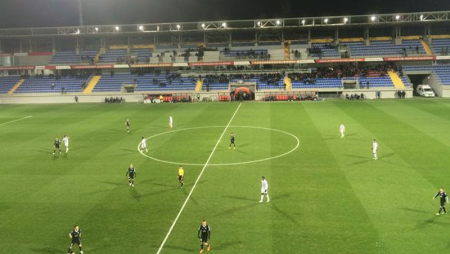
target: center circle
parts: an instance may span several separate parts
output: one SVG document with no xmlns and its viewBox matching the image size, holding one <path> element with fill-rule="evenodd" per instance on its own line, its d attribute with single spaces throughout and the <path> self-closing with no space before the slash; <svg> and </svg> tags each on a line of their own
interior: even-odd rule
<svg viewBox="0 0 450 254">
<path fill-rule="evenodd" d="M 300 141 L 298 137 L 291 133 L 285 131 L 269 128 L 253 126 L 205 126 L 201 127 L 196 127 L 173 130 L 156 134 L 145 139 L 150 140 L 165 135 L 178 132 L 186 131 L 203 129 L 220 128 L 226 128 L 230 129 L 235 128 L 243 128 L 270 131 L 283 134 L 292 138 L 295 139 L 295 147 L 288 151 L 277 155 L 260 159 L 244 161 L 240 162 L 222 163 L 208 163 L 208 166 L 219 166 L 240 165 L 261 162 L 270 160 L 282 157 L 287 155 L 295 151 L 300 145 Z M 140 145 L 139 143 L 137 149 L 140 154 L 148 158 L 159 162 L 178 165 L 199 166 L 204 166 L 206 163 L 200 163 L 178 162 L 160 159 L 146 154 L 140 150 Z M 222 141 L 224 137 L 222 137 Z"/>
</svg>

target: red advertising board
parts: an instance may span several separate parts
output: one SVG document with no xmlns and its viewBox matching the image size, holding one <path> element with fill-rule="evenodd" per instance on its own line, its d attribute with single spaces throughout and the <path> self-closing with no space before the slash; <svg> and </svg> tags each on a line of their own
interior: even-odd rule
<svg viewBox="0 0 450 254">
<path fill-rule="evenodd" d="M 351 62 L 364 62 L 365 60 L 365 58 L 344 58 L 342 59 L 319 59 L 314 61 L 317 63 L 334 63 Z"/>
<path fill-rule="evenodd" d="M 171 63 L 159 63 L 157 64 L 132 64 L 131 63 L 130 68 L 141 68 L 158 67 L 171 67 L 174 65 Z"/>
<path fill-rule="evenodd" d="M 224 61 L 220 62 L 201 62 L 189 63 L 189 66 L 223 66 L 234 65 L 234 62 L 232 61 Z"/>
<path fill-rule="evenodd" d="M 113 69 L 114 67 L 114 65 L 71 65 L 71 69 Z"/>
<path fill-rule="evenodd" d="M 436 56 L 420 56 L 416 57 L 387 57 L 383 58 L 385 62 L 386 61 L 422 61 L 427 60 L 432 61 L 436 60 Z"/>
</svg>

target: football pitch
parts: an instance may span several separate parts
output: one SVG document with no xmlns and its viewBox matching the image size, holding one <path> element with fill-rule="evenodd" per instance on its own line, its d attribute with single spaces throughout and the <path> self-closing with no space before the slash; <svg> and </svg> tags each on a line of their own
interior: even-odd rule
<svg viewBox="0 0 450 254">
<path fill-rule="evenodd" d="M 147 105 L 140 104 L 18 105 L 0 105 L 0 253 L 66 253 L 70 242 L 68 235 L 76 223 L 81 229 L 84 254 L 97 253 L 119 254 L 194 253 L 199 252 L 198 227 L 205 218 L 211 227 L 211 253 L 375 253 L 447 253 L 450 249 L 450 214 L 438 216 L 439 200 L 431 200 L 441 186 L 450 191 L 450 99 L 414 100 L 361 101 L 337 101 L 289 103 L 215 103 Z M 70 152 L 52 156 L 54 138 L 70 137 Z M 269 184 L 270 202 L 260 203 L 261 176 L 265 176 Z M 129 164 L 134 164 L 137 174 L 134 188 L 129 186 L 125 175 Z M 180 188 L 177 178 L 178 167 L 181 163 L 185 171 L 184 188 Z M 137 148 L 142 137 L 147 138 L 148 152 L 141 154 Z M 371 151 L 373 139 L 377 139 L 379 160 L 375 162 Z M 235 135 L 237 149 L 228 149 L 231 132 Z M 346 125 L 346 137 L 340 139 L 339 124 Z M 126 132 L 125 122 L 128 117 L 131 123 L 131 133 Z M 173 116 L 175 128 L 169 129 L 169 115 Z"/>
</svg>

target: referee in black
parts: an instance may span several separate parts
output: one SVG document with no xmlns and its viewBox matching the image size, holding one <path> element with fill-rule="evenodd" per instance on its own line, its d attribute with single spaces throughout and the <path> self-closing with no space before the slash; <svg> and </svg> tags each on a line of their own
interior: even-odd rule
<svg viewBox="0 0 450 254">
<path fill-rule="evenodd" d="M 449 199 L 447 194 L 444 190 L 442 186 L 439 190 L 439 191 L 433 198 L 433 200 L 437 197 L 439 196 L 440 198 L 440 208 L 437 214 L 435 215 L 441 215 L 442 210 L 444 213 L 442 214 L 446 214 L 445 204 L 446 202 L 449 203 Z"/>
</svg>

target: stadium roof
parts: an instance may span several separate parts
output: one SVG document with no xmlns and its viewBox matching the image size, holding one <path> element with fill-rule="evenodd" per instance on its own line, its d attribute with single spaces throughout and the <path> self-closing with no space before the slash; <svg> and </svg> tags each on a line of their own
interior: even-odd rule
<svg viewBox="0 0 450 254">
<path fill-rule="evenodd" d="M 107 35 L 130 34 L 160 33 L 169 32 L 195 32 L 218 31 L 246 30 L 265 29 L 285 29 L 289 28 L 304 29 L 319 27 L 340 27 L 390 25 L 418 24 L 422 23 L 427 24 L 450 21 L 450 11 L 440 11 L 437 12 L 397 13 L 370 15 L 330 16 L 314 17 L 306 17 L 279 19 L 230 20 L 226 20 L 195 22 L 158 23 L 125 25 L 102 25 L 59 27 L 0 29 L 0 37 L 27 37 L 46 36 Z"/>
</svg>

